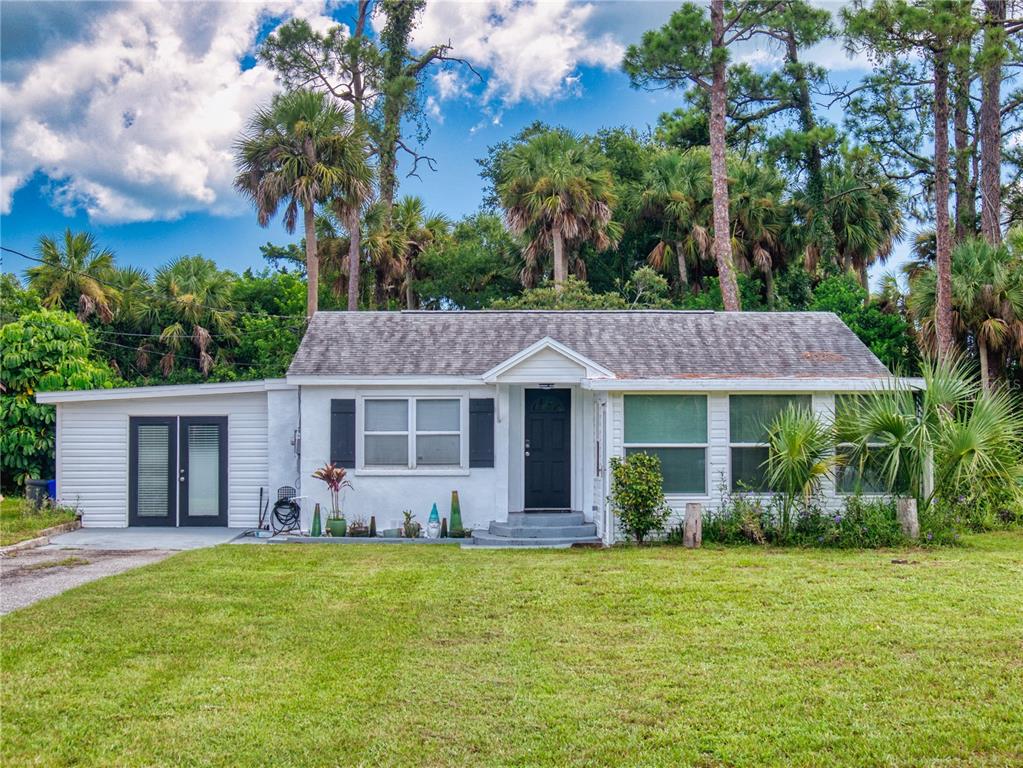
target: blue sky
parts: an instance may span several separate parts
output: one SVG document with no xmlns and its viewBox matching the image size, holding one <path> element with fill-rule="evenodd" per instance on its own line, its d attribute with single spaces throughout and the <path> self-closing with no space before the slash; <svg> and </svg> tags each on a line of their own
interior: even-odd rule
<svg viewBox="0 0 1023 768">
<path fill-rule="evenodd" d="M 31 253 L 40 234 L 57 234 L 66 227 L 90 230 L 124 262 L 151 269 L 179 255 L 201 253 L 234 270 L 264 266 L 258 248 L 263 242 L 297 242 L 301 234 L 288 235 L 278 223 L 261 229 L 248 205 L 231 189 L 231 143 L 254 106 L 268 100 L 276 87 L 271 73 L 252 61 L 257 41 L 282 19 L 297 15 L 320 27 L 351 18 L 348 6 L 327 7 L 317 0 L 276 0 L 265 3 L 2 3 L 2 104 L 0 226 L 4 246 Z M 537 119 L 585 133 L 606 126 L 629 125 L 644 129 L 679 102 L 678 93 L 634 91 L 617 67 L 623 47 L 666 20 L 677 4 L 662 2 L 572 3 L 560 0 L 482 0 L 466 3 L 430 2 L 416 36 L 418 46 L 449 39 L 456 54 L 468 58 L 485 76 L 481 84 L 456 64 L 430 78 L 427 89 L 431 134 L 422 150 L 436 158 L 438 170 L 402 180 L 400 193 L 423 196 L 429 208 L 455 218 L 478 209 L 482 185 L 475 160 L 490 146 Z M 849 60 L 835 42 L 814 52 L 818 62 L 833 68 L 836 80 L 858 79 L 864 62 Z M 753 48 L 740 54 L 770 67 L 772 52 Z M 4 271 L 22 272 L 29 262 L 4 253 Z"/>
</svg>

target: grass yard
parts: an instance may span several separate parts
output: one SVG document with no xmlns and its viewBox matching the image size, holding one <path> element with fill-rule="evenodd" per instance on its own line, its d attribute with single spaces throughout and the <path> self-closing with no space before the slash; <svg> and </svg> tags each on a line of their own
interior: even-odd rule
<svg viewBox="0 0 1023 768">
<path fill-rule="evenodd" d="M 6 765 L 142 766 L 347 766 L 592 766 L 1023 766 L 1023 534 L 972 536 L 967 547 L 933 551 L 871 552 L 648 548 L 607 551 L 466 551 L 444 547 L 360 546 L 226 546 L 180 554 L 152 566 L 93 583 L 2 619 L 2 762 Z"/>
<path fill-rule="evenodd" d="M 44 529 L 74 520 L 75 514 L 71 509 L 46 507 L 39 510 L 28 510 L 23 498 L 4 498 L 0 505 L 0 546 L 5 546 L 35 537 Z"/>
</svg>

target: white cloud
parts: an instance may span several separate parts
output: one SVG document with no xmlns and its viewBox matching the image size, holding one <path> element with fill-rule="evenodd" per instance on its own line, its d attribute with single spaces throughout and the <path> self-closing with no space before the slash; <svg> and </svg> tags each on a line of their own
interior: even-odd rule
<svg viewBox="0 0 1023 768">
<path fill-rule="evenodd" d="M 624 53 L 624 46 L 608 33 L 600 34 L 591 29 L 594 5 L 589 3 L 571 3 L 566 0 L 476 0 L 472 2 L 454 2 L 435 0 L 427 5 L 413 42 L 419 51 L 430 45 L 450 41 L 453 47 L 452 55 L 464 58 L 475 66 L 488 72 L 485 98 L 502 100 L 505 104 L 562 97 L 578 91 L 578 67 L 590 65 L 610 69 L 618 66 Z M 447 80 L 437 83 L 439 95 L 445 99 L 443 88 L 454 84 Z M 447 99 L 461 93 L 456 89 L 447 91 Z"/>
<path fill-rule="evenodd" d="M 327 22 L 320 0 L 284 0 L 277 2 L 225 3 L 132 3 L 95 17 L 87 34 L 23 68 L 19 79 L 0 84 L 3 135 L 0 210 L 9 213 L 14 192 L 39 170 L 49 176 L 54 203 L 69 211 L 84 210 L 93 220 L 115 222 L 172 219 L 197 209 L 223 215 L 243 211 L 245 204 L 231 188 L 234 172 L 232 145 L 255 107 L 268 100 L 276 89 L 272 73 L 260 64 L 242 71 L 242 58 L 253 53 L 259 27 L 269 18 L 303 16 L 320 28 Z"/>
<path fill-rule="evenodd" d="M 431 95 L 427 97 L 425 104 L 425 110 L 428 115 L 438 123 L 443 124 L 444 121 L 443 116 L 438 99 Z"/>
</svg>

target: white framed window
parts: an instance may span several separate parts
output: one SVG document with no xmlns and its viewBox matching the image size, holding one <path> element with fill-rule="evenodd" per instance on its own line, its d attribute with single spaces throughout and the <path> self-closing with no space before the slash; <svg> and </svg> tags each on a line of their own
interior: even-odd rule
<svg viewBox="0 0 1023 768">
<path fill-rule="evenodd" d="M 902 493 L 909 491 L 910 483 L 905 473 L 900 472 L 894 490 L 888 487 L 885 468 L 884 443 L 867 441 L 867 453 L 857 456 L 852 443 L 839 443 L 836 447 L 836 454 L 839 460 L 835 473 L 835 485 L 838 494 L 886 495 L 893 492 Z M 836 423 L 840 423 L 848 417 L 851 409 L 857 407 L 868 394 L 835 394 L 835 413 Z"/>
<path fill-rule="evenodd" d="M 624 446 L 626 456 L 637 453 L 645 453 L 657 456 L 660 460 L 663 479 L 663 489 L 666 494 L 703 496 L 707 494 L 708 400 L 705 395 L 638 394 L 624 396 Z"/>
<path fill-rule="evenodd" d="M 753 395 L 729 395 L 730 485 L 733 491 L 771 492 L 767 480 L 767 463 L 769 455 L 769 427 L 778 415 L 791 405 L 812 409 L 812 395 L 757 394 Z"/>
<path fill-rule="evenodd" d="M 440 469 L 461 468 L 465 466 L 464 411 L 468 403 L 463 397 L 424 397 L 367 397 L 362 400 L 362 439 L 361 466 L 370 469 Z"/>
</svg>

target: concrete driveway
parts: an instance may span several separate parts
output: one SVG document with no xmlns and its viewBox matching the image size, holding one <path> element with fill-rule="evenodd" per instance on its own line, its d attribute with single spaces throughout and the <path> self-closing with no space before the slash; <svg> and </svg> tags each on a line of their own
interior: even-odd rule
<svg viewBox="0 0 1023 768">
<path fill-rule="evenodd" d="M 228 542 L 240 536 L 246 529 L 215 527 L 170 528 L 143 528 L 82 528 L 52 537 L 45 549 L 60 548 L 76 548 L 96 550 L 187 550 L 208 547 Z"/>
<path fill-rule="evenodd" d="M 211 528 L 173 529 L 145 528 L 89 529 L 78 530 L 52 537 L 49 544 L 42 547 L 16 552 L 0 557 L 0 614 L 5 614 L 88 582 L 162 560 L 178 551 L 213 546 L 235 540 L 243 529 Z"/>
</svg>

